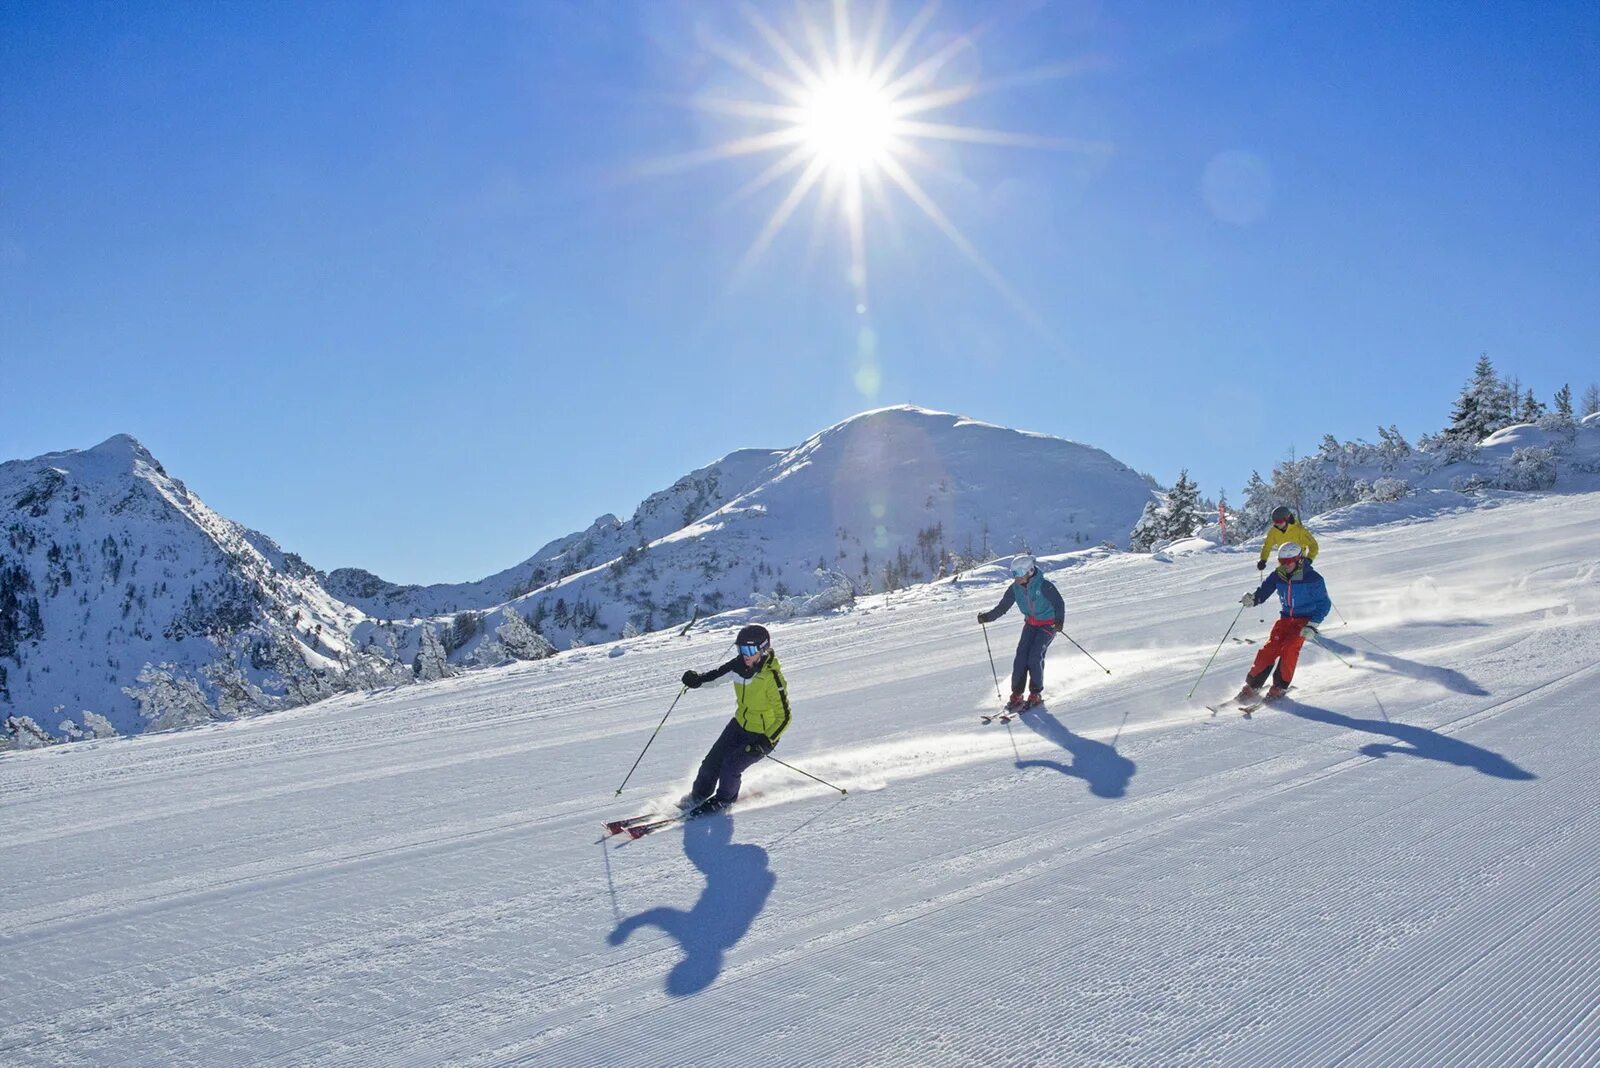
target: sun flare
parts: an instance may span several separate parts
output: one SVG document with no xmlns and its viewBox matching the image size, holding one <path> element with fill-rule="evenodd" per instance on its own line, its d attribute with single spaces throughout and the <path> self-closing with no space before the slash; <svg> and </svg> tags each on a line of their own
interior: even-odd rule
<svg viewBox="0 0 1600 1068">
<path fill-rule="evenodd" d="M 836 176 L 860 175 L 865 172 L 877 173 L 883 162 L 893 151 L 896 126 L 892 101 L 882 87 L 861 74 L 833 76 L 810 88 L 800 107 L 799 128 L 810 151 Z"/>
<path fill-rule="evenodd" d="M 774 157 L 733 194 L 738 202 L 786 180 L 790 182 L 739 262 L 735 280 L 746 275 L 808 199 L 816 199 L 819 212 L 836 215 L 849 252 L 848 271 L 857 316 L 868 316 L 867 225 L 869 213 L 894 224 L 893 200 L 896 193 L 912 204 L 1010 304 L 1043 333 L 1042 324 L 927 190 L 922 176 L 949 166 L 929 149 L 935 143 L 1059 149 L 1096 153 L 1109 150 L 1103 143 L 1064 140 L 961 124 L 939 115 L 973 98 L 1006 88 L 1066 77 L 1078 69 L 1070 65 L 1006 73 L 991 81 L 952 81 L 954 61 L 974 48 L 975 33 L 940 37 L 937 46 L 926 45 L 936 6 L 929 0 L 896 35 L 890 35 L 889 0 L 874 2 L 861 33 L 854 31 L 849 0 L 832 0 L 831 32 L 811 19 L 820 7 L 796 5 L 790 34 L 781 33 L 755 6 L 742 6 L 743 17 L 770 54 L 765 62 L 747 47 L 707 36 L 701 44 L 753 83 L 748 94 L 707 93 L 688 102 L 693 108 L 744 124 L 739 136 L 712 146 L 654 162 L 647 171 L 673 171 L 741 157 Z"/>
</svg>

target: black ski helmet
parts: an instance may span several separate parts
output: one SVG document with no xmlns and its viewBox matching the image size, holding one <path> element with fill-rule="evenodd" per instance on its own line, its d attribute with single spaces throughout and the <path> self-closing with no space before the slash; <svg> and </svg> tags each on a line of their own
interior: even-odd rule
<svg viewBox="0 0 1600 1068">
<path fill-rule="evenodd" d="M 1272 511 L 1271 518 L 1273 523 L 1285 522 L 1290 523 L 1295 521 L 1294 514 L 1291 509 L 1286 506 L 1279 506 Z"/>
<path fill-rule="evenodd" d="M 769 650 L 771 641 L 769 632 L 765 627 L 754 624 L 744 626 L 738 633 L 735 642 L 742 654 L 745 647 L 754 647 L 763 654 Z"/>
</svg>

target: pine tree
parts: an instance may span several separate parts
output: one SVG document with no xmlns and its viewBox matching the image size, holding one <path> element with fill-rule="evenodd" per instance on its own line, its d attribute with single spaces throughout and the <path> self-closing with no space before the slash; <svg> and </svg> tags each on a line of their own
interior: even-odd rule
<svg viewBox="0 0 1600 1068">
<path fill-rule="evenodd" d="M 1130 533 L 1129 540 L 1130 550 L 1137 552 L 1149 552 L 1160 538 L 1164 523 L 1164 516 L 1160 502 L 1152 499 L 1147 501 L 1139 519 Z"/>
<path fill-rule="evenodd" d="M 453 672 L 450 668 L 444 646 L 435 628 L 431 625 L 425 625 L 421 631 L 419 651 L 413 663 L 413 669 L 417 678 L 421 681 L 433 681 L 450 676 Z"/>
<path fill-rule="evenodd" d="M 1554 397 L 1555 413 L 1569 421 L 1574 418 L 1571 389 L 1569 384 L 1565 384 L 1557 391 Z"/>
<path fill-rule="evenodd" d="M 1512 416 L 1511 399 L 1508 386 L 1499 379 L 1487 354 L 1481 354 L 1477 362 L 1473 375 L 1456 401 L 1449 426 L 1439 435 L 1445 439 L 1475 445 L 1491 433 L 1510 423 Z"/>
<path fill-rule="evenodd" d="M 1583 396 L 1580 418 L 1585 418 L 1600 411 L 1600 386 L 1592 383 L 1587 388 Z"/>
<path fill-rule="evenodd" d="M 554 647 L 547 641 L 511 606 L 507 605 L 504 609 L 505 622 L 496 629 L 496 635 L 508 655 L 517 660 L 538 660 L 554 655 Z"/>
<path fill-rule="evenodd" d="M 1518 421 L 1525 423 L 1534 423 L 1546 412 L 1545 406 L 1537 400 L 1531 388 L 1528 388 L 1522 400 L 1520 411 L 1518 415 Z"/>
<path fill-rule="evenodd" d="M 1188 478 L 1187 469 L 1183 469 L 1178 481 L 1167 495 L 1162 535 L 1167 541 L 1191 537 L 1204 525 L 1204 517 L 1201 513 L 1200 495 L 1198 485 Z"/>
<path fill-rule="evenodd" d="M 1242 524 L 1241 533 L 1253 534 L 1264 529 L 1269 524 L 1271 511 L 1275 506 L 1270 485 L 1261 478 L 1258 471 L 1253 470 L 1244 488 L 1244 504 L 1239 513 Z"/>
</svg>

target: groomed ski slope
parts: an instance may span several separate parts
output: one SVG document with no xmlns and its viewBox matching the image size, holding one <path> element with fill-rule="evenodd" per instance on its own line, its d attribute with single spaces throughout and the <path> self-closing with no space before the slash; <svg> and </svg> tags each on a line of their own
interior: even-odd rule
<svg viewBox="0 0 1600 1068">
<path fill-rule="evenodd" d="M 189 732 L 67 746 L 1 757 L 0 1063 L 8 1065 L 911 1065 L 1600 1065 L 1600 494 L 1496 501 L 1471 509 L 1328 533 L 1319 565 L 1349 626 L 1330 616 L 1327 635 L 1355 669 L 1308 647 L 1292 701 L 1245 720 L 1200 706 L 1235 691 L 1253 648 L 1229 640 L 1193 703 L 1184 697 L 1256 576 L 1253 551 L 1082 559 L 1052 572 L 1068 603 L 1068 630 L 1115 672 L 1108 677 L 1063 640 L 1050 651 L 1049 710 L 1002 727 L 976 721 L 995 698 L 975 613 L 1001 594 L 998 570 L 827 619 L 773 626 L 797 712 L 777 756 L 850 788 L 845 798 L 770 763 L 746 778 L 758 795 L 733 813 L 633 841 L 600 841 L 600 822 L 675 795 L 732 710 L 726 683 L 685 695 L 620 800 L 611 795 L 678 689 L 677 675 L 726 658 L 731 629 L 655 636 L 526 665 Z M 1004 672 L 1018 625 L 1015 613 L 988 630 Z M 1237 633 L 1260 639 L 1275 612 L 1245 611 Z"/>
</svg>

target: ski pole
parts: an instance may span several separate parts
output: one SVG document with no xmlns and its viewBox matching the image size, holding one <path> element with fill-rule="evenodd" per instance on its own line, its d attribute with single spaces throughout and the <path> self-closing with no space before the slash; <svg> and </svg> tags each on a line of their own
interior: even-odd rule
<svg viewBox="0 0 1600 1068">
<path fill-rule="evenodd" d="M 1064 630 L 1059 632 L 1076 647 L 1093 661 L 1096 665 L 1101 667 L 1104 672 L 1109 675 L 1112 672 L 1102 664 L 1068 634 Z"/>
<path fill-rule="evenodd" d="M 1246 606 L 1242 602 L 1239 611 L 1220 641 L 1194 685 L 1186 696 L 1186 700 L 1192 698 L 1195 691 L 1209 669 L 1223 645 L 1227 640 L 1242 614 Z"/>
<path fill-rule="evenodd" d="M 773 756 L 769 753 L 764 753 L 766 758 L 787 768 L 839 792 L 843 795 L 849 793 L 846 789 L 839 787 Z"/>
<path fill-rule="evenodd" d="M 689 687 L 684 684 L 653 733 L 626 776 L 615 792 L 614 796 L 619 796 L 631 776 L 638 766 L 643 756 L 666 721 L 671 712 Z"/>
<path fill-rule="evenodd" d="M 980 619 L 980 625 L 983 630 L 985 643 L 991 665 L 991 670 L 995 685 L 997 700 L 997 704 L 1003 705 L 1004 701 L 1001 696 L 997 673 L 994 663 L 992 652 L 992 648 L 987 637 L 987 632 L 986 625 Z"/>
<path fill-rule="evenodd" d="M 1320 634 L 1314 634 L 1313 639 L 1317 644 L 1332 655 L 1347 667 L 1353 669 L 1354 665 L 1340 655 L 1324 642 L 1320 639 Z"/>
<path fill-rule="evenodd" d="M 1337 607 L 1337 605 L 1333 605 L 1333 610 L 1339 617 L 1341 621 L 1341 625 L 1347 627 L 1348 623 L 1347 619 L 1343 617 L 1342 612 Z"/>
</svg>

